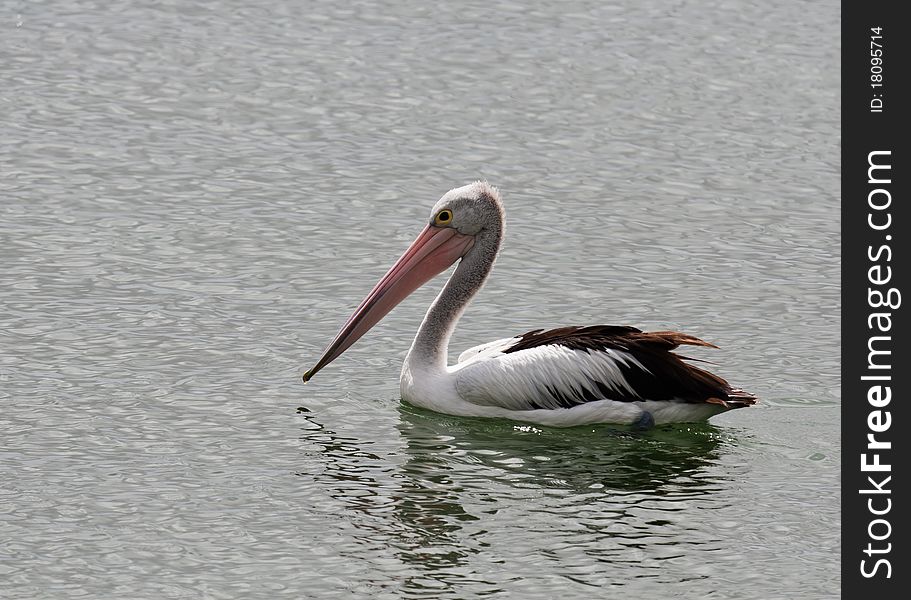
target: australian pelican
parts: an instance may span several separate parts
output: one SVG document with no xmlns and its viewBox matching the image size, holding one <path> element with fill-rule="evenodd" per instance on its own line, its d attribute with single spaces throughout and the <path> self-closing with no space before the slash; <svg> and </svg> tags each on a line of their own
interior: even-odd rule
<svg viewBox="0 0 911 600">
<path fill-rule="evenodd" d="M 476 346 L 462 353 L 456 365 L 448 366 L 447 347 L 456 323 L 491 271 L 504 234 L 504 210 L 497 190 L 485 182 L 478 182 L 448 191 L 433 207 L 428 225 L 350 316 L 314 367 L 302 375 L 305 383 L 354 343 L 409 294 L 458 260 L 458 266 L 430 307 L 406 357 L 400 379 L 402 400 L 439 412 L 465 416 L 499 417 L 551 426 L 570 426 L 594 423 L 622 423 L 646 427 L 656 424 L 704 420 L 723 411 L 754 405 L 756 396 L 731 386 L 724 379 L 688 363 L 672 351 L 680 345 L 715 347 L 693 336 L 672 331 L 644 332 L 629 326 L 591 326 L 538 330 Z"/>
</svg>

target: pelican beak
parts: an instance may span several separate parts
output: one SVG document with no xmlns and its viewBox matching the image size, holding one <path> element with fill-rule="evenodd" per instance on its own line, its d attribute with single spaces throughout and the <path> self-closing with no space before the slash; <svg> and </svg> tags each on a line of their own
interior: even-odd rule
<svg viewBox="0 0 911 600">
<path fill-rule="evenodd" d="M 361 303 L 345 323 L 313 368 L 304 373 L 302 381 L 307 382 L 320 370 L 340 355 L 413 291 L 453 264 L 456 260 L 465 255 L 474 243 L 474 236 L 461 234 L 453 228 L 444 228 L 428 225 Z"/>
</svg>

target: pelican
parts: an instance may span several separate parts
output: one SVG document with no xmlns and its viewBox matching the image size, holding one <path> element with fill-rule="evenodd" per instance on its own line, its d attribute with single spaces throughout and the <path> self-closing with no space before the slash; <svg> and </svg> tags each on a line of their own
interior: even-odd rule
<svg viewBox="0 0 911 600">
<path fill-rule="evenodd" d="M 754 395 L 730 386 L 723 378 L 690 364 L 672 351 L 680 345 L 716 347 L 691 335 L 670 331 L 645 332 L 630 326 L 573 326 L 547 330 L 540 329 L 476 346 L 460 354 L 456 365 L 448 365 L 448 344 L 458 320 L 486 280 L 498 254 L 504 232 L 505 213 L 498 190 L 486 182 L 480 181 L 448 191 L 434 206 L 428 222 L 416 239 L 354 311 L 313 367 L 302 375 L 305 383 L 347 349 L 412 292 L 459 260 L 458 266 L 428 310 L 405 359 L 400 378 L 401 398 L 410 404 L 451 415 L 502 418 L 548 426 L 563 427 L 600 423 L 626 424 L 645 428 L 666 423 L 702 421 L 727 410 L 749 406 L 758 401 Z"/>
</svg>

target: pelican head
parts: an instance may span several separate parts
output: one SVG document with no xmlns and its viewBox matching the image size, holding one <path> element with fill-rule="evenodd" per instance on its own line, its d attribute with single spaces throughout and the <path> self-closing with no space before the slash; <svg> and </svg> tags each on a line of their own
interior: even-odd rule
<svg viewBox="0 0 911 600">
<path fill-rule="evenodd" d="M 376 285 L 345 323 L 313 368 L 304 373 L 303 379 L 306 383 L 320 370 L 340 355 L 377 323 L 408 295 L 470 252 L 477 238 L 496 223 L 502 231 L 503 211 L 498 191 L 487 183 L 480 181 L 450 190 L 433 206 L 428 224 L 399 259 Z"/>
<path fill-rule="evenodd" d="M 491 224 L 495 222 L 502 225 L 503 210 L 498 190 L 485 182 L 479 181 L 468 185 L 453 189 L 442 196 L 431 211 L 430 226 L 447 227 L 455 229 L 459 234 L 475 236 Z M 450 217 L 444 221 L 441 217 Z"/>
</svg>

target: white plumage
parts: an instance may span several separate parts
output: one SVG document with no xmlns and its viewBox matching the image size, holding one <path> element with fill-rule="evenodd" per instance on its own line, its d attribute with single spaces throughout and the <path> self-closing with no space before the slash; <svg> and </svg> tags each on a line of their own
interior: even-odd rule
<svg viewBox="0 0 911 600">
<path fill-rule="evenodd" d="M 462 398 L 477 405 L 500 406 L 514 410 L 528 410 L 538 408 L 558 409 L 563 407 L 560 398 L 592 397 L 599 394 L 599 387 L 606 387 L 619 398 L 638 398 L 637 393 L 625 378 L 620 368 L 621 364 L 646 370 L 636 359 L 627 353 L 612 350 L 598 351 L 576 350 L 556 345 L 546 345 L 507 354 L 492 349 L 453 368 L 452 373 L 456 381 L 456 388 Z"/>
<path fill-rule="evenodd" d="M 505 338 L 482 344 L 469 348 L 460 354 L 456 363 L 461 363 L 471 359 L 479 357 L 481 355 L 498 355 L 502 353 L 502 350 L 519 341 L 519 338 Z"/>
<path fill-rule="evenodd" d="M 430 369 L 419 361 L 407 361 L 403 367 L 401 392 L 404 401 L 431 410 L 464 416 L 504 418 L 556 427 L 567 427 L 593 423 L 635 423 L 648 411 L 656 424 L 704 420 L 728 409 L 720 404 L 686 402 L 681 399 L 655 401 L 640 397 L 621 372 L 620 364 L 649 372 L 640 362 L 628 353 L 612 350 L 591 352 L 554 345 L 547 345 L 507 354 L 501 352 L 516 343 L 520 338 L 506 338 L 471 348 L 460 355 L 458 364 L 446 368 L 445 372 Z M 595 397 L 605 387 L 615 390 L 617 396 L 585 401 L 581 400 L 571 407 L 561 406 L 559 398 Z"/>
</svg>

